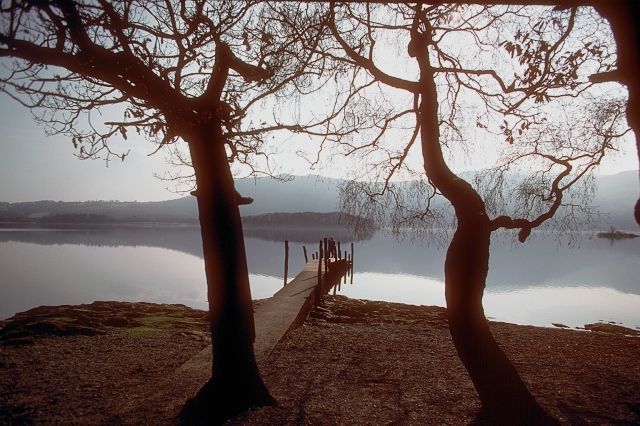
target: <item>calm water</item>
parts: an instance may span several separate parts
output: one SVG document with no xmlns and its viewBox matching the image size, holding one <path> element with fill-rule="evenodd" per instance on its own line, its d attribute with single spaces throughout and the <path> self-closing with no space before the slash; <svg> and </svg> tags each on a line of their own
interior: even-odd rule
<svg viewBox="0 0 640 426">
<path fill-rule="evenodd" d="M 0 319 L 42 304 L 74 304 L 102 300 L 119 300 L 179 303 L 206 309 L 206 289 L 198 228 L 134 228 L 130 229 L 69 230 L 0 230 Z M 611 242 L 602 239 L 583 237 L 577 246 L 558 245 L 556 239 L 539 237 L 521 245 L 504 236 L 492 242 L 490 271 L 484 302 L 487 316 L 499 320 L 523 324 L 550 325 L 553 321 L 575 326 L 597 321 L 615 321 L 631 327 L 640 327 L 640 239 Z M 398 242 L 377 234 L 373 239 L 355 243 L 355 273 L 352 284 L 341 285 L 340 293 L 351 297 L 416 304 L 444 306 L 443 263 L 446 248 L 433 244 Z M 253 298 L 269 297 L 282 286 L 284 247 L 283 241 L 273 241 L 247 236 L 246 243 Z M 303 266 L 302 243 L 291 242 L 289 274 L 292 279 Z M 304 243 L 310 251 L 313 243 Z"/>
</svg>

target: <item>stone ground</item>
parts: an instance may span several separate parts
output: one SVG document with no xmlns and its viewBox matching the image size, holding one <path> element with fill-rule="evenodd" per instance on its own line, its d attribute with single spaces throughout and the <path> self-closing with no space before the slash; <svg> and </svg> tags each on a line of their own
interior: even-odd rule
<svg viewBox="0 0 640 426">
<path fill-rule="evenodd" d="M 475 391 L 453 349 L 443 308 L 360 301 L 328 295 L 303 326 L 291 332 L 276 348 L 262 368 L 263 376 L 279 405 L 256 409 L 233 420 L 231 424 L 464 424 L 473 422 L 480 407 Z M 63 423 L 101 424 L 130 423 L 170 424 L 176 422 L 153 404 L 159 387 L 170 386 L 166 377 L 208 344 L 206 313 L 177 305 L 129 304 L 121 302 L 102 302 L 98 304 L 37 309 L 0 324 L 0 424 Z M 491 323 L 492 331 L 540 403 L 565 424 L 640 424 L 640 338 L 623 335 L 635 331 L 602 325 L 592 332 Z"/>
</svg>

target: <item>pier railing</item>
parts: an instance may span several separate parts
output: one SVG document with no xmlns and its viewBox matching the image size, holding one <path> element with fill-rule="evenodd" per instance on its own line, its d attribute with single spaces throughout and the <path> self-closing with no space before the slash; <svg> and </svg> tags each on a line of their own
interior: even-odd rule
<svg viewBox="0 0 640 426">
<path fill-rule="evenodd" d="M 353 284 L 354 243 L 350 242 L 350 253 L 346 250 L 342 251 L 342 245 L 340 241 L 335 241 L 331 238 L 324 238 L 319 241 L 318 250 L 311 253 L 311 261 L 309 260 L 307 247 L 303 245 L 303 253 L 306 265 L 313 264 L 317 264 L 317 282 L 315 296 L 315 303 L 319 304 L 322 295 L 326 294 L 333 289 L 335 295 L 337 290 L 339 291 L 343 280 L 346 285 L 348 277 Z M 289 241 L 285 239 L 284 270 L 284 285 L 286 286 L 288 281 Z"/>
</svg>

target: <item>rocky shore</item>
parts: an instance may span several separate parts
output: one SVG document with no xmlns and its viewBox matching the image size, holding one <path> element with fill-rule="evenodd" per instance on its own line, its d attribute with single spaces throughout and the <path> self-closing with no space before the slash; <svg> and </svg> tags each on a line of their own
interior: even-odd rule
<svg viewBox="0 0 640 426">
<path fill-rule="evenodd" d="M 472 385 L 451 344 L 444 308 L 353 300 L 338 296 L 326 296 L 322 306 L 315 309 L 303 326 L 289 333 L 262 367 L 263 376 L 279 405 L 256 409 L 230 422 L 234 424 L 463 424 L 475 421 L 480 405 Z M 87 424 L 124 423 L 175 424 L 171 416 L 158 417 L 153 401 L 159 386 L 168 386 L 164 378 L 210 343 L 206 313 L 178 305 L 159 305 L 147 303 L 98 302 L 88 305 L 35 308 L 0 323 L 0 424 L 63 423 Z M 632 424 L 640 422 L 640 341 L 637 331 L 610 324 L 594 324 L 589 331 L 490 323 L 494 334 L 540 403 L 565 424 Z"/>
</svg>

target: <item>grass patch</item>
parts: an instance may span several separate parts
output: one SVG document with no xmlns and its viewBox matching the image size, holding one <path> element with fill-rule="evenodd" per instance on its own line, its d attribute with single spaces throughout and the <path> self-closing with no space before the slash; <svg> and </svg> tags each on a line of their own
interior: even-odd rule
<svg viewBox="0 0 640 426">
<path fill-rule="evenodd" d="M 154 335 L 162 331 L 156 328 L 144 326 L 140 326 L 142 327 L 138 327 L 123 329 L 123 332 L 130 335 L 134 337 L 145 337 Z"/>
<path fill-rule="evenodd" d="M 137 318 L 135 318 L 144 324 L 148 326 L 157 325 L 160 323 L 170 322 L 174 322 L 175 318 L 169 316 L 163 315 L 148 315 L 150 316 L 146 316 Z"/>
</svg>

